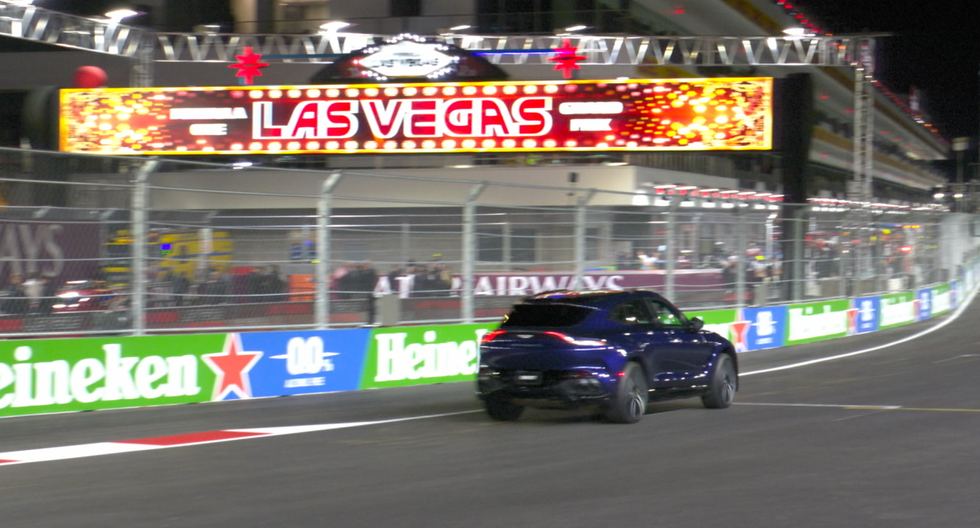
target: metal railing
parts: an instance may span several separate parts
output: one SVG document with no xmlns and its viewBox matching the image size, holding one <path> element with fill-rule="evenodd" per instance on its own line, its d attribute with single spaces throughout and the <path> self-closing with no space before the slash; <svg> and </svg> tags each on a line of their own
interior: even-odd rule
<svg viewBox="0 0 980 528">
<path fill-rule="evenodd" d="M 353 171 L 285 170 L 139 158 L 112 158 L 23 151 L 26 162 L 0 164 L 0 192 L 6 204 L 0 211 L 0 336 L 178 332 L 484 321 L 503 316 L 514 301 L 537 291 L 561 288 L 609 289 L 646 288 L 657 290 L 687 310 L 739 307 L 897 291 L 951 280 L 959 275 L 959 266 L 977 254 L 977 217 L 901 207 L 853 208 L 838 204 L 800 205 L 779 203 L 767 197 L 668 187 L 637 192 L 533 184 L 534 168 L 524 184 L 466 180 L 466 168 L 442 178 Z"/>
</svg>

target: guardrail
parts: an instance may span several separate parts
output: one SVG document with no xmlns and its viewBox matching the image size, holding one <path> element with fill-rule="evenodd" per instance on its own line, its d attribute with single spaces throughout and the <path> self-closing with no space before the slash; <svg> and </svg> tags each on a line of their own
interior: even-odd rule
<svg viewBox="0 0 980 528">
<path fill-rule="evenodd" d="M 658 290 L 686 310 L 719 310 L 890 293 L 947 282 L 980 250 L 980 230 L 974 215 L 939 213 L 927 204 L 858 204 L 825 198 L 806 205 L 785 204 L 773 193 L 662 181 L 667 175 L 636 167 L 572 166 L 575 182 L 569 183 L 569 168 L 534 167 L 534 182 L 522 167 L 477 167 L 376 172 L 304 170 L 20 151 L 21 164 L 0 164 L 0 192 L 6 202 L 0 216 L 0 337 L 182 332 L 204 327 L 227 331 L 284 328 L 319 329 L 373 324 L 478 322 L 498 317 L 514 298 L 553 288 L 613 289 L 644 288 Z"/>
<path fill-rule="evenodd" d="M 54 340 L 0 341 L 0 417 L 47 413 L 232 400 L 464 381 L 474 381 L 479 365 L 479 343 L 482 336 L 495 327 L 496 323 L 481 324 L 391 327 L 332 330 L 260 332 Z M 694 313 L 705 320 L 707 328 L 729 338 L 739 352 L 786 346 L 876 331 L 921 321 L 946 313 L 966 301 L 966 293 L 976 289 L 980 275 L 980 259 L 964 267 L 964 276 L 949 283 L 909 292 L 812 303 Z"/>
</svg>

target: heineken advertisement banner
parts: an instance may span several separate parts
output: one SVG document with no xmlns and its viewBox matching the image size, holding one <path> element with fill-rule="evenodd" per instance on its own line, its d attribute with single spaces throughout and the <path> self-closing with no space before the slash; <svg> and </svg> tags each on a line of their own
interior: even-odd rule
<svg viewBox="0 0 980 528">
<path fill-rule="evenodd" d="M 247 371 L 255 357 L 240 353 L 235 335 L 214 334 L 152 338 L 137 337 L 0 341 L 0 416 L 4 416 L 200 402 L 221 399 L 222 394 L 233 391 L 247 391 Z"/>
<path fill-rule="evenodd" d="M 916 321 L 918 316 L 918 302 L 913 292 L 904 292 L 880 296 L 879 329 L 887 329 L 911 323 Z"/>
<path fill-rule="evenodd" d="M 479 343 L 482 337 L 498 324 L 482 324 L 428 327 L 395 327 L 375 330 L 369 345 L 361 382 L 361 388 L 378 388 L 473 380 L 479 368 Z"/>
<path fill-rule="evenodd" d="M 479 340 L 497 324 L 484 324 L 394 327 L 389 328 L 96 338 L 0 341 L 0 417 L 32 414 L 204 402 L 403 386 L 474 380 L 479 366 Z M 959 280 L 950 284 L 903 293 L 815 303 L 687 313 L 689 317 L 702 317 L 707 328 L 731 340 L 739 352 L 798 344 L 897 327 L 944 313 L 963 301 L 965 285 Z"/>
<path fill-rule="evenodd" d="M 949 284 L 945 284 L 931 288 L 932 307 L 930 316 L 935 316 L 950 310 L 953 306 L 952 291 Z"/>
<path fill-rule="evenodd" d="M 402 328 L 98 338 L 0 341 L 0 417 L 44 413 L 164 405 L 340 391 L 474 379 L 478 366 L 478 342 L 496 324 L 406 327 Z"/>
<path fill-rule="evenodd" d="M 837 300 L 817 303 L 790 305 L 788 309 L 788 319 L 786 345 L 792 345 L 845 336 L 849 334 L 850 320 L 857 312 L 851 308 L 850 300 Z"/>
</svg>

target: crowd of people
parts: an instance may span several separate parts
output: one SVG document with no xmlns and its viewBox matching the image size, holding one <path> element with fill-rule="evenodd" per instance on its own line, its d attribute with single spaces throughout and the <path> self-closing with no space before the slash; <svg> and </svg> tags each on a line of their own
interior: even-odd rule
<svg viewBox="0 0 980 528">
<path fill-rule="evenodd" d="M 275 303 L 289 301 L 289 284 L 277 265 L 268 265 L 263 268 L 253 267 L 243 274 L 241 267 L 232 274 L 213 269 L 190 275 L 173 271 L 147 270 L 146 307 L 151 308 L 206 306 L 239 303 Z M 58 296 L 69 286 L 51 277 L 32 272 L 25 278 L 19 274 L 10 275 L 0 293 L 0 312 L 5 315 L 22 316 L 56 312 L 64 305 Z M 413 297 L 438 297 L 451 295 L 452 276 L 448 266 L 436 255 L 429 263 L 417 263 L 411 260 L 404 265 L 393 265 L 387 274 L 387 278 L 393 287 L 408 281 Z M 380 274 L 369 261 L 356 263 L 348 262 L 337 267 L 331 274 L 330 295 L 331 300 L 365 299 L 374 295 Z M 78 289 L 87 292 L 98 290 L 98 294 L 84 310 L 109 309 L 109 303 L 112 298 L 124 299 L 128 307 L 128 287 L 121 285 L 108 285 L 104 278 L 96 276 L 84 281 L 85 285 L 78 285 Z"/>
<path fill-rule="evenodd" d="M 678 270 L 700 269 L 705 270 L 718 270 L 721 275 L 721 281 L 728 289 L 737 282 L 737 273 L 739 258 L 735 252 L 725 250 L 724 245 L 719 243 L 715 246 L 714 250 L 706 254 L 698 261 L 692 258 L 690 252 L 679 252 L 674 262 L 673 269 Z M 782 262 L 778 255 L 766 256 L 757 243 L 750 243 L 746 251 L 744 270 L 746 283 L 778 280 L 782 270 Z M 620 253 L 616 269 L 623 270 L 663 270 L 667 269 L 666 251 L 648 251 L 639 248 L 631 259 L 627 253 Z M 831 273 L 830 263 L 834 257 L 829 255 L 819 270 L 823 273 Z"/>
<path fill-rule="evenodd" d="M 408 281 L 412 297 L 431 297 L 450 296 L 452 287 L 452 274 L 447 264 L 437 254 L 429 263 L 417 263 L 412 259 L 404 265 L 392 265 L 386 276 L 388 283 L 392 289 L 397 291 L 401 283 Z M 369 261 L 359 263 L 344 263 L 332 272 L 331 299 L 355 299 L 374 294 L 378 281 L 379 274 Z"/>
<path fill-rule="evenodd" d="M 433 260 L 425 264 L 421 264 L 410 261 L 404 266 L 393 266 L 388 275 L 389 281 L 393 288 L 399 278 L 406 278 L 411 286 L 411 293 L 413 297 L 435 297 L 450 296 L 452 287 L 452 274 L 447 264 L 437 255 Z"/>
<path fill-rule="evenodd" d="M 168 272 L 151 280 L 149 303 L 150 307 L 209 305 L 249 302 L 282 302 L 286 300 L 287 282 L 282 278 L 278 265 L 269 265 L 262 269 L 253 266 L 247 273 L 237 273 L 225 274 L 216 269 L 211 269 L 201 278 L 193 281 L 181 273 Z"/>
</svg>

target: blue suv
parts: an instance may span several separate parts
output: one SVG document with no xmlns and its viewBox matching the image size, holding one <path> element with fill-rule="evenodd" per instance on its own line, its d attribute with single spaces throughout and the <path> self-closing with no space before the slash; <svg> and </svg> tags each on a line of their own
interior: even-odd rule
<svg viewBox="0 0 980 528">
<path fill-rule="evenodd" d="M 550 291 L 531 296 L 518 303 L 497 329 L 486 334 L 482 340 L 477 392 L 491 418 L 506 421 L 517 420 L 526 406 L 562 408 L 597 406 L 608 421 L 619 423 L 634 423 L 643 418 L 649 400 L 699 396 L 707 408 L 728 408 L 738 387 L 738 360 L 732 342 L 704 328 L 700 318 L 690 319 L 660 295 L 649 291 Z"/>
</svg>

